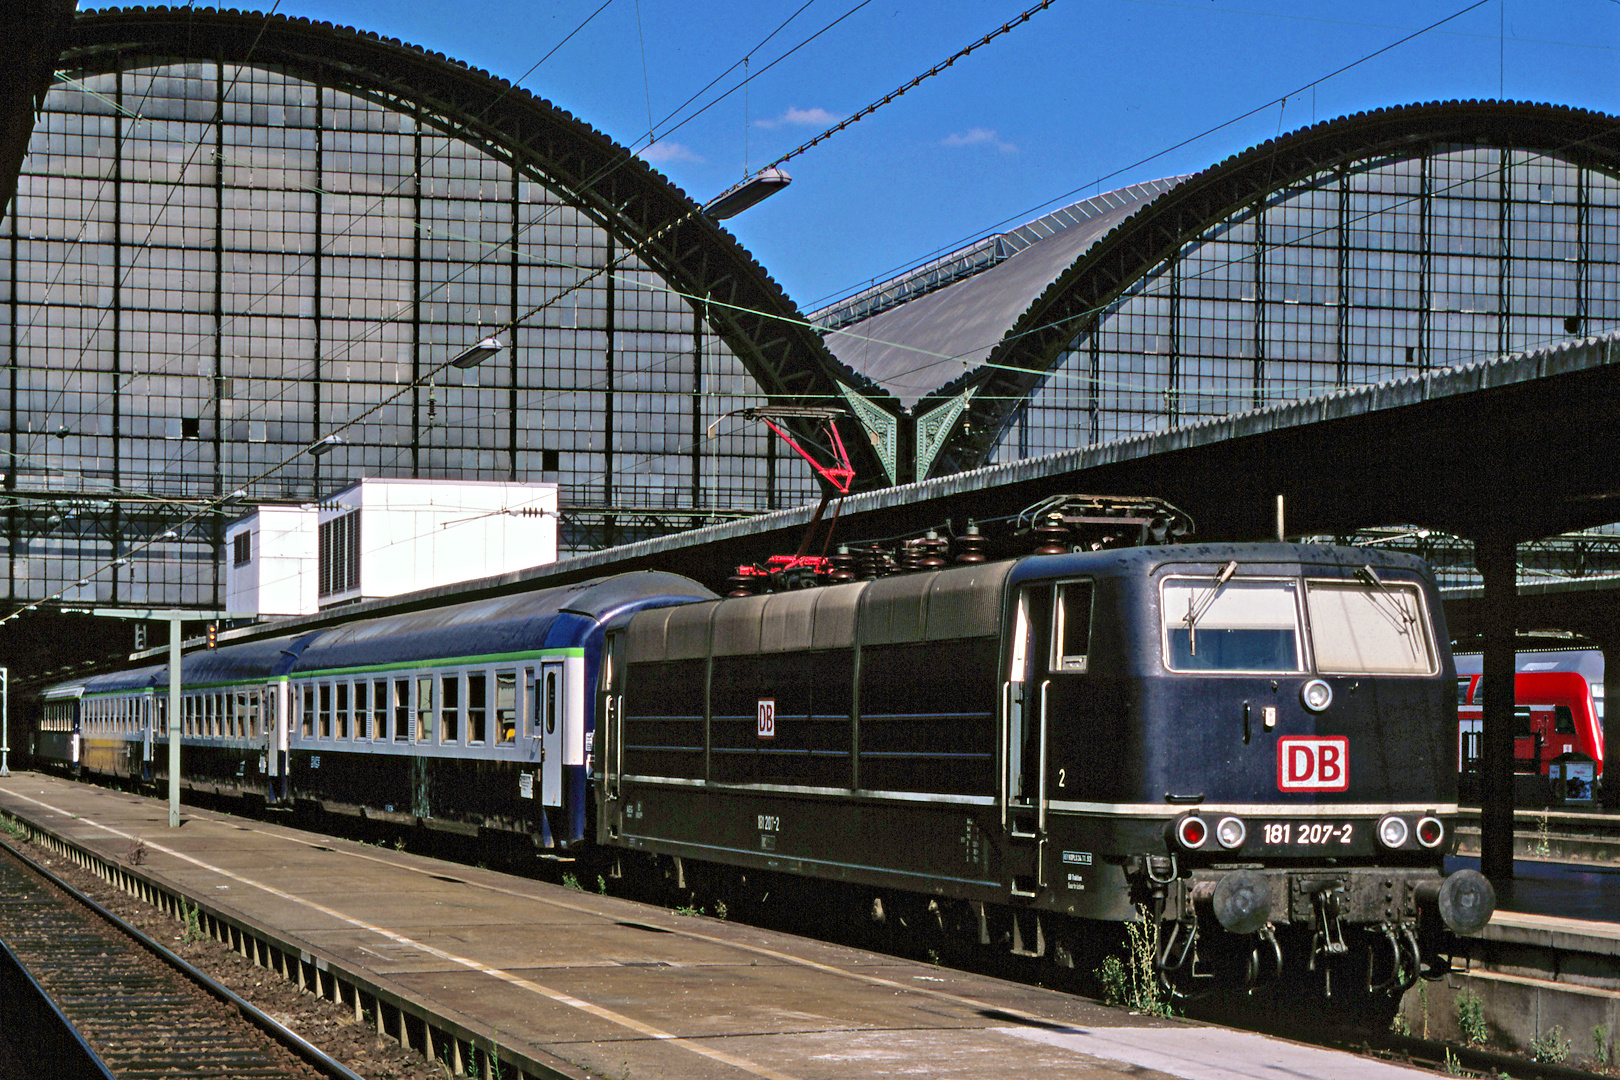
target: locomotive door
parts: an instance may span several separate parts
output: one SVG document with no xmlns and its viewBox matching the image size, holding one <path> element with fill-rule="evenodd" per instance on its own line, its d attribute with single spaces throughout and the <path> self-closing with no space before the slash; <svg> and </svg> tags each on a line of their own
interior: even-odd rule
<svg viewBox="0 0 1620 1080">
<path fill-rule="evenodd" d="M 1047 734 L 1046 704 L 1050 686 L 1045 663 L 1051 637 L 1053 585 L 1022 587 L 1016 601 L 1002 687 L 1002 714 L 1000 728 L 1001 769 L 998 783 L 1010 886 L 1014 896 L 1033 896 L 1044 883 L 1042 852 L 1045 840 L 1045 785 Z"/>
<path fill-rule="evenodd" d="M 566 697 L 565 690 L 565 662 L 559 659 L 542 661 L 536 681 L 534 729 L 541 741 L 541 801 L 544 806 L 557 807 L 562 805 Z"/>
</svg>

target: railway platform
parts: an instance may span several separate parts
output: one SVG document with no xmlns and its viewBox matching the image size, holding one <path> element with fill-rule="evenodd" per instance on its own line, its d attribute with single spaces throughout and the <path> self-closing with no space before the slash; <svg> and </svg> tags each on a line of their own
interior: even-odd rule
<svg viewBox="0 0 1620 1080">
<path fill-rule="evenodd" d="M 28 823 L 35 836 L 155 903 L 196 905 L 204 924 L 252 959 L 354 1009 L 355 1017 L 463 1073 L 493 1053 L 509 1076 L 674 1080 L 971 1077 L 1119 1078 L 1135 1074 L 1202 1080 L 1256 1080 L 1285 1072 L 1299 1080 L 1403 1080 L 1413 1070 L 1355 1056 L 1185 1021 L 1136 1016 L 1067 994 L 732 923 L 189 807 L 180 828 L 168 829 L 166 803 L 34 773 L 0 779 L 0 809 Z"/>
</svg>

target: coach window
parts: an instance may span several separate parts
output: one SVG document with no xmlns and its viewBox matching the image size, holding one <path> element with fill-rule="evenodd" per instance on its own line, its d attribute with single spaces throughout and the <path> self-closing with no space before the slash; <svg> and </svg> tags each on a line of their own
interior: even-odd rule
<svg viewBox="0 0 1620 1080">
<path fill-rule="evenodd" d="M 407 741 L 409 737 L 410 716 L 409 681 L 405 679 L 396 679 L 393 684 L 394 688 L 394 720 L 395 726 L 393 737 L 395 741 Z"/>
<path fill-rule="evenodd" d="M 304 738 L 313 738 L 315 730 L 315 695 L 314 688 L 306 685 L 303 689 L 302 734 Z"/>
<path fill-rule="evenodd" d="M 193 695 L 187 695 L 182 698 L 182 736 L 195 736 L 197 732 L 197 698 Z"/>
<path fill-rule="evenodd" d="M 495 715 L 498 741 L 503 744 L 515 743 L 517 730 L 516 672 L 496 672 L 495 681 Z"/>
<path fill-rule="evenodd" d="M 167 738 L 169 733 L 168 722 L 167 696 L 157 698 L 157 716 L 156 725 L 160 734 Z"/>
<path fill-rule="evenodd" d="M 247 696 L 248 708 L 248 738 L 257 739 L 261 733 L 261 693 L 255 689 Z"/>
<path fill-rule="evenodd" d="M 460 686 L 460 675 L 447 675 L 441 677 L 442 694 L 440 701 L 441 725 L 441 741 L 448 743 L 457 742 L 459 738 Z"/>
<path fill-rule="evenodd" d="M 433 691 L 434 681 L 430 676 L 417 679 L 417 697 L 416 706 L 417 712 L 416 737 L 418 741 L 426 742 L 431 740 L 433 732 Z"/>
<path fill-rule="evenodd" d="M 328 683 L 323 683 L 318 686 L 319 704 L 319 736 L 324 739 L 331 739 L 333 732 L 332 699 L 332 686 Z"/>
<path fill-rule="evenodd" d="M 1081 673 L 1087 670 L 1092 606 L 1092 583 L 1088 581 L 1058 583 L 1054 595 L 1052 650 L 1049 669 L 1054 672 Z"/>
<path fill-rule="evenodd" d="M 374 736 L 370 728 L 370 721 L 368 705 L 368 683 L 364 681 L 357 681 L 353 687 L 353 700 L 354 736 L 356 740 L 369 739 Z"/>
<path fill-rule="evenodd" d="M 336 738 L 346 740 L 350 738 L 350 713 L 349 706 L 350 684 L 346 682 L 338 682 L 335 687 Z"/>
<path fill-rule="evenodd" d="M 219 700 L 217 694 L 206 694 L 202 696 L 203 708 L 203 720 L 202 733 L 205 737 L 214 738 L 219 735 Z"/>
<path fill-rule="evenodd" d="M 487 740 L 487 673 L 482 671 L 469 673 L 467 685 L 467 707 L 469 740 L 481 744 Z"/>
<path fill-rule="evenodd" d="M 372 737 L 376 739 L 388 739 L 387 723 L 388 718 L 387 705 L 388 683 L 384 680 L 375 680 L 372 685 Z"/>
</svg>

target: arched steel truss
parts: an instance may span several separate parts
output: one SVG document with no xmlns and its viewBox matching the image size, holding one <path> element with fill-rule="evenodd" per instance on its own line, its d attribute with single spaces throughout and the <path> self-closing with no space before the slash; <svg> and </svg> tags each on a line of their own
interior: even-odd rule
<svg viewBox="0 0 1620 1080">
<path fill-rule="evenodd" d="M 107 73 L 135 62 L 198 59 L 272 68 L 324 86 L 369 97 L 396 109 L 425 111 L 422 119 L 546 184 L 573 203 L 654 271 L 695 301 L 693 305 L 769 396 L 779 395 L 796 404 L 842 405 L 839 381 L 877 399 L 888 396 L 839 364 L 768 273 L 726 232 L 700 213 L 699 205 L 628 150 L 561 109 L 501 79 L 440 55 L 370 33 L 304 19 L 231 11 L 153 7 L 87 13 L 74 18 L 58 67 L 71 73 Z M 862 487 L 881 486 L 882 469 L 866 439 L 848 440 Z"/>
<path fill-rule="evenodd" d="M 1312 176 L 1372 158 L 1411 159 L 1439 150 L 1475 147 L 1529 150 L 1620 176 L 1620 118 L 1585 110 L 1541 104 L 1458 101 L 1384 109 L 1326 122 L 1243 151 L 1165 193 L 1116 228 L 1064 271 L 1008 330 L 985 364 L 919 402 L 912 412 L 921 417 L 972 390 L 930 472 L 936 477 L 985 465 L 1025 399 L 1036 391 L 1073 341 L 1096 326 L 1113 301 L 1220 221 Z"/>
</svg>

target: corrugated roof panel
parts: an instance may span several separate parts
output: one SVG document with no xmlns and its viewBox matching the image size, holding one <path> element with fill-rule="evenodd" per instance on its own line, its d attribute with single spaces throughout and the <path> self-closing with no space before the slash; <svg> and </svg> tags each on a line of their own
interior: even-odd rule
<svg viewBox="0 0 1620 1080">
<path fill-rule="evenodd" d="M 826 334 L 827 344 L 841 362 L 876 382 L 907 407 L 978 366 L 1032 302 L 1085 251 L 1148 201 L 1181 182 L 1176 178 L 1137 185 L 1061 209 L 993 238 L 1008 255 L 985 267 L 964 258 L 957 267 L 958 279 L 928 290 L 925 281 L 947 270 L 933 263 L 918 276 L 914 274 L 861 294 L 867 298 L 881 291 L 904 301 Z M 827 309 L 816 316 L 834 326 L 836 309 Z"/>
</svg>

